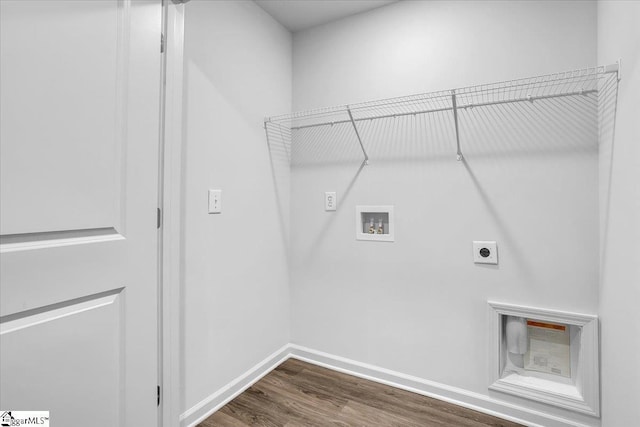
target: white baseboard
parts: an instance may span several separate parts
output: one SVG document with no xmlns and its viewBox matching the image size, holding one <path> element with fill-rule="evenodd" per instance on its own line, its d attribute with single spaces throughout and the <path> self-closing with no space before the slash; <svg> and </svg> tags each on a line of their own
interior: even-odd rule
<svg viewBox="0 0 640 427">
<path fill-rule="evenodd" d="M 593 427 L 593 422 L 588 424 L 503 401 L 481 394 L 435 382 L 308 348 L 294 344 L 288 344 L 216 392 L 182 414 L 180 418 L 180 427 L 193 427 L 219 409 L 289 358 L 293 358 L 340 372 L 437 399 L 531 427 Z"/>
<path fill-rule="evenodd" d="M 379 367 L 300 346 L 295 344 L 290 344 L 291 357 L 310 363 L 344 373 L 391 386 L 447 402 L 531 427 L 590 427 L 594 424 L 586 424 L 572 420 L 495 399 L 489 396 L 431 381 Z"/>
<path fill-rule="evenodd" d="M 242 375 L 238 377 L 217 391 L 204 399 L 183 413 L 180 417 L 180 427 L 190 427 L 195 426 L 228 403 L 282 363 L 290 357 L 290 345 L 286 345 L 281 348 L 250 369 Z"/>
</svg>

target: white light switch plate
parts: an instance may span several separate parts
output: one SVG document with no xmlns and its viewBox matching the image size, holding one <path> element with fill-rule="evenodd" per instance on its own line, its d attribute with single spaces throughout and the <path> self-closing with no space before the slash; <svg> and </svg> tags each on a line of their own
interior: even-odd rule
<svg viewBox="0 0 640 427">
<path fill-rule="evenodd" d="M 485 264 L 498 264 L 498 256 L 497 245 L 495 241 L 473 241 L 473 257 L 474 263 Z"/>
<path fill-rule="evenodd" d="M 222 190 L 209 190 L 208 207 L 208 214 L 218 214 L 222 213 L 222 201 L 221 196 Z"/>
<path fill-rule="evenodd" d="M 336 192 L 325 192 L 325 211 L 336 211 L 337 205 L 337 199 Z"/>
</svg>

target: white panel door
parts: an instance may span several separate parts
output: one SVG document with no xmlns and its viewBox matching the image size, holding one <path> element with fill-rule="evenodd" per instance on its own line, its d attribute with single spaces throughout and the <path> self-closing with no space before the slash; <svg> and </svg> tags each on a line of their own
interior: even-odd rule
<svg viewBox="0 0 640 427">
<path fill-rule="evenodd" d="M 160 50 L 161 0 L 0 1 L 0 332 L 0 407 L 4 410 L 49 410 L 51 426 L 157 426 L 157 244 L 156 210 L 157 206 L 161 55 Z"/>
</svg>

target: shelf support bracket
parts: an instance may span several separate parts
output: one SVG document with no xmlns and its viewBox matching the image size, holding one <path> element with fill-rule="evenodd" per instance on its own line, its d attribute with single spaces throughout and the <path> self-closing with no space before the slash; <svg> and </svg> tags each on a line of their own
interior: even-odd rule
<svg viewBox="0 0 640 427">
<path fill-rule="evenodd" d="M 367 165 L 369 164 L 369 158 L 367 153 L 364 147 L 358 130 L 354 119 L 351 112 L 350 108 L 347 106 L 347 112 L 352 125 L 364 156 L 364 164 Z"/>
<path fill-rule="evenodd" d="M 451 90 L 452 100 L 452 109 L 454 117 L 455 130 L 457 149 L 457 158 L 456 156 L 457 161 L 461 161 L 463 157 L 460 146 L 459 130 L 458 121 L 457 108 L 457 104 L 455 90 Z"/>
</svg>

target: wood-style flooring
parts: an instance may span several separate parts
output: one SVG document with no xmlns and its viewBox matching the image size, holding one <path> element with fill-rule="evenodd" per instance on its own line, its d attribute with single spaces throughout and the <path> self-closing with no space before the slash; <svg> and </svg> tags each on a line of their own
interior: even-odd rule
<svg viewBox="0 0 640 427">
<path fill-rule="evenodd" d="M 475 427 L 494 426 L 515 427 L 521 425 L 417 394 L 337 372 L 293 359 L 289 359 L 200 424 L 200 427 L 226 426 L 231 427 L 261 426 L 276 427 L 311 426 L 399 426 L 406 427 L 456 426 Z"/>
</svg>

